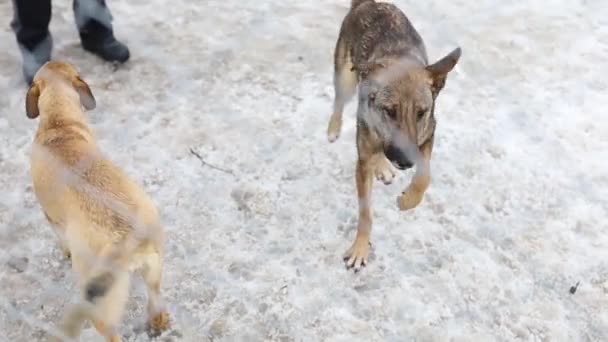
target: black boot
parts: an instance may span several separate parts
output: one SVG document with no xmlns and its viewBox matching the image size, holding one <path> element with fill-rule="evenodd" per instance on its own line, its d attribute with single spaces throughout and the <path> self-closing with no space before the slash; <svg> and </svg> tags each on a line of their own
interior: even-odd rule
<svg viewBox="0 0 608 342">
<path fill-rule="evenodd" d="M 23 75 L 28 85 L 31 85 L 33 78 L 40 67 L 45 63 L 51 59 L 53 43 L 52 38 L 48 30 L 51 14 L 51 7 L 50 0 L 13 0 L 14 17 L 11 23 L 11 26 L 16 35 L 16 39 L 23 59 Z"/>
<path fill-rule="evenodd" d="M 107 61 L 124 63 L 130 58 L 129 48 L 114 37 L 113 31 L 111 23 L 112 17 L 105 3 L 105 0 L 74 0 L 73 7 L 81 41 L 83 48 Z"/>
<path fill-rule="evenodd" d="M 130 53 L 126 45 L 115 39 L 114 35 L 98 39 L 82 39 L 82 45 L 84 49 L 98 56 L 107 61 L 124 63 L 129 59 Z"/>
</svg>

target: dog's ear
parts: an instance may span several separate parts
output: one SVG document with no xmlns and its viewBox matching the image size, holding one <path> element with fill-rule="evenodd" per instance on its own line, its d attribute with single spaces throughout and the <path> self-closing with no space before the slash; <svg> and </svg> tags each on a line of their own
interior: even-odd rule
<svg viewBox="0 0 608 342">
<path fill-rule="evenodd" d="M 359 73 L 360 74 L 362 78 L 366 78 L 369 74 L 381 68 L 385 68 L 386 67 L 386 63 L 382 61 L 369 61 L 371 62 L 366 62 L 355 64 L 351 67 L 351 71 L 355 71 Z"/>
<path fill-rule="evenodd" d="M 426 68 L 433 82 L 432 89 L 433 94 L 436 96 L 439 92 L 444 86 L 447 75 L 454 67 L 458 62 L 461 55 L 461 49 L 462 48 L 458 47 L 441 59 L 433 64 L 427 66 Z"/>
<path fill-rule="evenodd" d="M 25 104 L 26 106 L 26 114 L 28 118 L 33 119 L 38 118 L 39 114 L 38 102 L 40 94 L 40 87 L 38 82 L 34 82 L 27 91 Z"/>
<path fill-rule="evenodd" d="M 73 82 L 73 85 L 79 95 L 81 103 L 86 110 L 93 110 L 96 106 L 96 101 L 87 83 L 77 76 Z"/>
</svg>

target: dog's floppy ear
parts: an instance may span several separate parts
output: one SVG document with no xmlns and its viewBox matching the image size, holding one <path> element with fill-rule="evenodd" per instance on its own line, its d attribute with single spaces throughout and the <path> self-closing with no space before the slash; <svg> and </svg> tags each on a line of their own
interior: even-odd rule
<svg viewBox="0 0 608 342">
<path fill-rule="evenodd" d="M 79 95 L 81 103 L 86 110 L 93 110 L 96 106 L 96 101 L 87 83 L 77 76 L 73 82 L 73 85 Z"/>
<path fill-rule="evenodd" d="M 33 119 L 38 118 L 39 114 L 38 102 L 40 94 L 40 87 L 38 82 L 34 82 L 27 91 L 25 104 L 26 106 L 26 114 L 28 118 Z"/>
<path fill-rule="evenodd" d="M 441 59 L 433 64 L 427 66 L 426 69 L 429 73 L 433 82 L 433 92 L 435 96 L 444 86 L 447 75 L 454 67 L 458 62 L 461 55 L 461 49 L 462 48 L 458 47 Z"/>
<path fill-rule="evenodd" d="M 385 68 L 386 67 L 386 63 L 382 61 L 368 61 L 370 62 L 366 62 L 355 64 L 351 67 L 351 71 L 355 71 L 359 73 L 359 75 L 363 78 L 367 77 L 370 73 L 381 68 Z"/>
</svg>

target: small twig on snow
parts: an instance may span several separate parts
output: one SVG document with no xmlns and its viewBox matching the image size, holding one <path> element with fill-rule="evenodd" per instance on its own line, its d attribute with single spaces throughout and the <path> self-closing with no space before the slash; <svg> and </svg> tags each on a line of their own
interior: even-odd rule
<svg viewBox="0 0 608 342">
<path fill-rule="evenodd" d="M 234 176 L 235 176 L 234 172 L 230 170 L 219 167 L 205 161 L 200 154 L 196 152 L 193 148 L 190 148 L 190 153 L 200 160 L 202 164 L 209 167 L 222 172 L 230 174 Z"/>
</svg>

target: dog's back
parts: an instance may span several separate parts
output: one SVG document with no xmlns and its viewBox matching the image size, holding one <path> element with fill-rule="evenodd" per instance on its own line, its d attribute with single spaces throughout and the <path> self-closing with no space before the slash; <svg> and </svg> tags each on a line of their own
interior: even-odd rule
<svg viewBox="0 0 608 342">
<path fill-rule="evenodd" d="M 116 244 L 136 228 L 145 230 L 149 226 L 157 226 L 158 214 L 153 203 L 146 193 L 120 169 L 101 154 L 93 140 L 92 135 L 85 123 L 72 118 L 66 119 L 43 120 L 36 135 L 32 158 L 31 168 L 34 184 L 34 189 L 47 216 L 65 229 L 77 230 L 76 232 L 65 231 L 65 234 L 85 236 L 92 253 L 97 254 L 101 248 L 108 244 Z"/>
<path fill-rule="evenodd" d="M 354 64 L 364 63 L 379 56 L 388 57 L 414 57 L 424 64 L 428 64 L 426 49 L 419 34 L 405 15 L 398 7 L 391 3 L 377 2 L 370 0 L 352 0 L 351 9 L 344 19 L 341 29 L 341 36 Z"/>
</svg>

